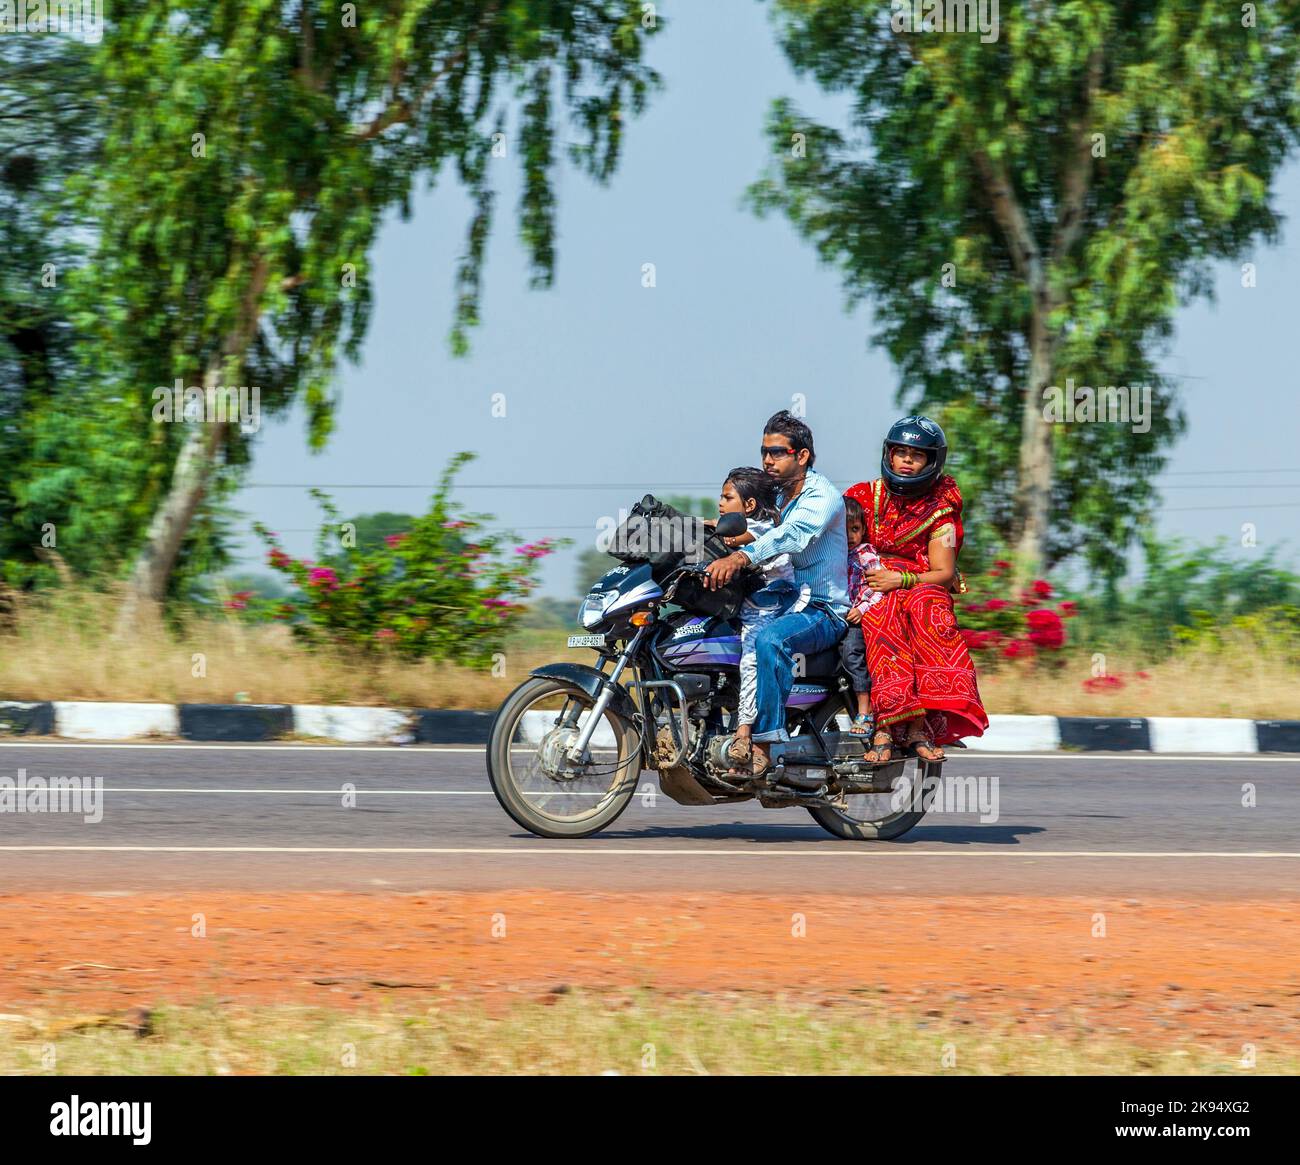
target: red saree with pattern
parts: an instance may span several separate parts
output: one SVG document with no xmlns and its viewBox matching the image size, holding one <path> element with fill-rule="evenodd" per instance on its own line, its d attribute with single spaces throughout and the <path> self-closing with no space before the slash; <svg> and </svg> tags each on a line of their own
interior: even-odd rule
<svg viewBox="0 0 1300 1165">
<path fill-rule="evenodd" d="M 878 723 L 885 728 L 925 716 L 927 733 L 940 745 L 983 734 L 989 723 L 979 695 L 975 669 L 957 627 L 951 592 L 935 583 L 891 591 L 866 611 L 861 624 L 872 687 L 871 704 Z M 962 497 L 954 478 L 945 474 L 925 496 L 906 500 L 889 493 L 880 479 L 855 485 L 844 493 L 861 503 L 866 521 L 866 537 L 876 549 L 886 570 L 930 571 L 928 541 L 945 526 L 953 527 L 958 552 L 963 542 Z"/>
</svg>

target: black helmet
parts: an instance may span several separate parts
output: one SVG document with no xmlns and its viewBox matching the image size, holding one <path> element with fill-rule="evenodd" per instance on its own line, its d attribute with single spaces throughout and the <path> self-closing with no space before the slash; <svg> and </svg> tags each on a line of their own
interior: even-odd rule
<svg viewBox="0 0 1300 1165">
<path fill-rule="evenodd" d="M 947 443 L 942 428 L 936 423 L 923 415 L 911 415 L 896 422 L 888 431 L 882 444 L 881 475 L 888 490 L 895 495 L 910 498 L 921 496 L 931 488 L 943 472 L 947 454 Z M 924 451 L 929 455 L 926 466 L 914 476 L 901 476 L 891 470 L 889 454 L 890 446 L 905 446 Z"/>
</svg>

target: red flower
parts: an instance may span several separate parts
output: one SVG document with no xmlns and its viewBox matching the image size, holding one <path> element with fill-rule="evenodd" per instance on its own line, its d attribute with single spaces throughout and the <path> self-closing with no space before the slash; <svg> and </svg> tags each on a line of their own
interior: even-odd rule
<svg viewBox="0 0 1300 1165">
<path fill-rule="evenodd" d="M 984 609 L 995 612 L 1005 609 L 1011 605 L 1008 600 L 994 598 L 989 600 L 985 605 Z"/>
<path fill-rule="evenodd" d="M 394 548 L 400 545 L 408 536 L 405 532 L 386 535 L 384 539 L 388 547 Z"/>
<path fill-rule="evenodd" d="M 1051 585 L 1044 580 L 1039 579 L 1032 584 L 1032 590 L 1035 595 L 1043 598 L 1047 598 L 1051 596 L 1053 592 Z"/>
<path fill-rule="evenodd" d="M 1117 675 L 1103 675 L 1083 681 L 1082 685 L 1085 691 L 1095 694 L 1123 689 L 1124 685 L 1123 679 Z"/>
<path fill-rule="evenodd" d="M 1027 616 L 1028 638 L 1037 646 L 1054 650 L 1063 646 L 1066 638 L 1065 631 L 1060 616 L 1054 611 L 1043 609 L 1030 611 Z"/>
<path fill-rule="evenodd" d="M 1003 657 L 1008 659 L 1031 658 L 1035 655 L 1035 646 L 1028 640 L 1012 640 L 1002 650 Z"/>
<path fill-rule="evenodd" d="M 1001 571 L 1010 569 L 1012 564 L 1010 562 L 1003 560 L 996 560 L 993 564 L 994 567 Z"/>
<path fill-rule="evenodd" d="M 1062 616 L 1067 617 L 1074 617 L 1077 613 L 1077 602 L 1067 600 L 1060 603 L 1058 608 Z"/>
</svg>

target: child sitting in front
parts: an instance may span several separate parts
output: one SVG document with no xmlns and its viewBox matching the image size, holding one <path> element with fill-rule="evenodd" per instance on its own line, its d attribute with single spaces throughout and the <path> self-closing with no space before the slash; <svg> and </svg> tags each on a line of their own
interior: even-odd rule
<svg viewBox="0 0 1300 1165">
<path fill-rule="evenodd" d="M 747 773 L 752 755 L 752 727 L 757 717 L 756 698 L 757 677 L 754 644 L 755 634 L 765 623 L 779 615 L 802 609 L 808 598 L 793 582 L 793 569 L 787 552 L 757 562 L 756 568 L 763 576 L 763 586 L 746 597 L 740 613 L 741 631 L 740 687 L 736 733 L 727 755 L 734 773 Z M 779 522 L 776 485 L 772 477 L 757 467 L 742 467 L 730 471 L 723 485 L 719 501 L 719 516 L 729 513 L 743 513 L 748 519 L 748 532 L 725 540 L 733 548 L 752 542 Z"/>
<path fill-rule="evenodd" d="M 871 590 L 866 584 L 866 575 L 881 567 L 881 561 L 873 546 L 865 540 L 866 523 L 861 504 L 852 497 L 844 496 L 848 553 L 849 609 L 845 617 L 851 626 L 839 645 L 841 663 L 851 679 L 856 696 L 858 711 L 850 729 L 851 734 L 866 735 L 872 732 L 874 725 L 870 701 L 870 680 L 866 665 L 864 636 L 860 625 L 866 610 L 884 597 L 883 593 Z"/>
</svg>

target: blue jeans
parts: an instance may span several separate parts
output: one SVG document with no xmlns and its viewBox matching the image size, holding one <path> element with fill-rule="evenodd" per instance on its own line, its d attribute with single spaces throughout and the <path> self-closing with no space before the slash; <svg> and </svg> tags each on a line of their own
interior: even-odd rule
<svg viewBox="0 0 1300 1165">
<path fill-rule="evenodd" d="M 740 683 L 737 712 L 737 725 L 752 727 L 757 720 L 757 668 L 754 645 L 757 633 L 768 622 L 786 613 L 799 595 L 799 591 L 791 581 L 778 579 L 746 597 L 739 616 L 741 625 L 741 656 L 739 666 Z"/>
<path fill-rule="evenodd" d="M 786 726 L 786 702 L 794 685 L 794 657 L 796 653 L 808 656 L 833 647 L 844 632 L 846 624 L 842 618 L 820 607 L 811 606 L 802 611 L 786 613 L 766 622 L 753 638 L 757 673 L 756 715 L 752 738 L 756 742 L 789 741 Z"/>
</svg>

